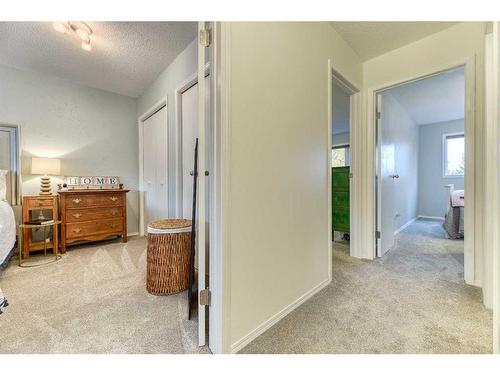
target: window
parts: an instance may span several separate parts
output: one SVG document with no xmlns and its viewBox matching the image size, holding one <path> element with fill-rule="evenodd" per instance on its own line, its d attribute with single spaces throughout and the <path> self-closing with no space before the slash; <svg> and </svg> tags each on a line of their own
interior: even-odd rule
<svg viewBox="0 0 500 375">
<path fill-rule="evenodd" d="M 349 145 L 342 145 L 340 146 L 336 146 L 332 148 L 332 167 L 340 167 L 349 166 L 350 164 L 350 158 Z"/>
<path fill-rule="evenodd" d="M 18 127 L 13 125 L 0 124 L 0 169 L 10 171 L 7 175 L 7 199 L 10 204 L 16 205 L 20 204 L 20 182 L 19 143 Z"/>
<path fill-rule="evenodd" d="M 464 133 L 460 133 L 458 134 L 445 134 L 443 138 L 444 138 L 444 150 L 443 155 L 444 163 L 443 167 L 444 171 L 444 177 L 451 177 L 464 176 L 465 168 Z"/>
</svg>

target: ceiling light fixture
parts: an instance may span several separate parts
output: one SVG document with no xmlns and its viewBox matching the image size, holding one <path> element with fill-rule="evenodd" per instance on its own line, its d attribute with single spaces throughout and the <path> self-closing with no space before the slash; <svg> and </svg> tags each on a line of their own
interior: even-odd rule
<svg viewBox="0 0 500 375">
<path fill-rule="evenodd" d="M 92 50 L 92 46 L 90 42 L 90 39 L 87 43 L 87 41 L 82 41 L 81 44 L 82 49 L 84 49 L 86 51 L 90 52 Z"/>
<path fill-rule="evenodd" d="M 53 28 L 57 31 L 61 33 L 67 33 L 69 30 L 69 26 L 67 22 L 53 22 Z"/>
<path fill-rule="evenodd" d="M 81 40 L 81 46 L 83 50 L 88 51 L 92 50 L 91 40 L 91 36 L 93 32 L 90 26 L 84 22 L 78 21 L 67 21 L 65 22 L 53 22 L 53 27 L 56 31 L 67 34 L 71 31 L 73 34 L 78 36 Z"/>
</svg>

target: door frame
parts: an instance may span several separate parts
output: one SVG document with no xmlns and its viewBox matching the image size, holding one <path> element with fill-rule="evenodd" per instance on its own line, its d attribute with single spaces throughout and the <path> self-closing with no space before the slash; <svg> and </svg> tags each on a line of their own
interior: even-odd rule
<svg viewBox="0 0 500 375">
<path fill-rule="evenodd" d="M 327 163 L 328 169 L 327 173 L 328 189 L 328 241 L 329 257 L 328 273 L 331 280 L 332 275 L 333 247 L 333 233 L 332 212 L 333 208 L 332 195 L 332 159 L 333 139 L 335 137 L 332 132 L 333 122 L 333 85 L 335 81 L 343 87 L 349 94 L 349 172 L 351 177 L 349 179 L 349 225 L 351 237 L 351 243 L 349 247 L 349 252 L 351 256 L 355 256 L 357 252 L 356 247 L 357 243 L 354 239 L 359 236 L 359 229 L 355 207 L 353 197 L 357 190 L 355 185 L 359 180 L 354 178 L 359 152 L 357 145 L 354 127 L 358 130 L 359 121 L 360 101 L 356 99 L 360 94 L 359 86 L 340 72 L 333 63 L 332 60 L 328 60 L 328 132 Z"/>
<path fill-rule="evenodd" d="M 497 21 L 492 23 L 491 33 L 487 33 L 485 37 L 485 62 L 486 104 L 485 136 L 485 200 L 490 203 L 485 209 L 485 233 L 484 248 L 487 253 L 483 262 L 486 268 L 491 260 L 492 265 L 491 278 L 485 277 L 484 287 L 491 288 L 493 313 L 492 326 L 493 354 L 500 354 L 500 244 L 498 230 L 498 225 L 500 221 L 500 140 L 499 135 L 500 107 L 498 103 L 500 92 L 499 64 L 500 60 L 500 25 Z M 487 273 L 486 269 L 483 274 Z"/>
<path fill-rule="evenodd" d="M 144 127 L 144 122 L 155 113 L 164 107 L 165 107 L 166 120 L 165 124 L 166 128 L 166 137 L 165 142 L 169 148 L 168 123 L 168 113 L 167 96 L 162 98 L 145 112 L 138 118 L 138 139 L 139 145 L 138 149 L 139 169 L 139 235 L 144 237 L 145 233 L 144 212 L 145 208 L 144 179 L 144 149 L 143 145 Z M 170 212 L 170 202 L 169 195 L 170 191 L 169 180 L 168 155 L 168 149 L 167 151 L 166 170 L 167 192 L 167 212 Z"/>
<path fill-rule="evenodd" d="M 178 85 L 176 86 L 175 91 L 174 105 L 175 111 L 174 145 L 174 152 L 175 156 L 174 160 L 175 170 L 175 216 L 179 218 L 183 216 L 182 209 L 183 205 L 182 188 L 183 175 L 182 166 L 182 118 L 181 114 L 182 108 L 182 94 L 198 83 L 198 74 L 196 71 L 191 74 Z M 205 64 L 205 78 L 210 75 L 210 63 Z"/>
<path fill-rule="evenodd" d="M 333 248 L 332 213 L 332 173 L 331 154 L 333 146 L 332 124 L 333 118 L 333 82 L 335 81 L 344 87 L 350 94 L 349 137 L 350 165 L 350 185 L 349 189 L 350 201 L 349 215 L 350 217 L 350 256 L 359 257 L 361 245 L 359 240 L 361 233 L 359 209 L 359 178 L 361 169 L 360 164 L 362 160 L 362 153 L 359 141 L 359 136 L 362 131 L 361 116 L 362 106 L 361 95 L 359 84 L 348 78 L 338 70 L 333 61 L 329 58 L 328 63 L 327 83 L 328 81 L 328 116 L 327 133 L 328 137 L 327 150 L 327 193 L 328 217 L 327 222 L 328 228 L 329 270 L 328 269 L 330 281 L 332 277 Z"/>
<path fill-rule="evenodd" d="M 377 258 L 377 242 L 376 238 L 377 224 L 376 216 L 378 203 L 375 176 L 375 172 L 377 156 L 376 137 L 379 130 L 376 126 L 377 94 L 394 87 L 431 77 L 456 68 L 464 67 L 465 93 L 464 127 L 466 154 L 466 170 L 464 178 L 464 189 L 472 199 L 468 198 L 468 206 L 464 216 L 464 229 L 467 234 L 464 239 L 464 279 L 467 284 L 481 286 L 481 281 L 475 271 L 476 266 L 475 231 L 475 207 L 476 193 L 474 175 L 475 177 L 475 110 L 476 86 L 475 74 L 476 64 L 475 55 L 455 62 L 434 68 L 406 78 L 384 83 L 378 86 L 367 90 L 368 131 L 370 138 L 367 147 L 368 165 L 372 166 L 369 177 L 369 190 L 366 198 L 368 203 L 366 209 L 370 211 L 366 215 L 372 222 L 365 234 L 367 238 L 367 254 L 372 259 Z"/>
</svg>

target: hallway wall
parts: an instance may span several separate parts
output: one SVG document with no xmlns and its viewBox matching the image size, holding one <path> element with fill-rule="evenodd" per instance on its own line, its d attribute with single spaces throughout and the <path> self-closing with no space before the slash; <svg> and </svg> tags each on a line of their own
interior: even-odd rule
<svg viewBox="0 0 500 375">
<path fill-rule="evenodd" d="M 230 183 L 226 205 L 230 223 L 227 247 L 230 254 L 230 351 L 239 350 L 307 298 L 330 282 L 329 236 L 328 187 L 328 76 L 328 59 L 335 59 L 336 69 L 358 87 L 362 79 L 360 59 L 328 23 L 320 22 L 303 23 L 283 22 L 230 22 L 230 98 L 230 168 L 227 172 Z"/>
</svg>

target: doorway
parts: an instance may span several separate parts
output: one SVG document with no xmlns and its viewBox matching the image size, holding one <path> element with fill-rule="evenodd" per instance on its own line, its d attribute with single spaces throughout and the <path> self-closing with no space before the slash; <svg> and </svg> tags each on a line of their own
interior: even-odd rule
<svg viewBox="0 0 500 375">
<path fill-rule="evenodd" d="M 411 267 L 433 272 L 437 278 L 455 282 L 463 281 L 467 260 L 464 251 L 464 238 L 472 228 L 465 227 L 465 195 L 469 193 L 465 183 L 469 172 L 466 167 L 474 156 L 466 150 L 468 133 L 465 126 L 465 68 L 461 66 L 381 90 L 377 92 L 376 174 L 376 255 L 386 259 L 399 258 L 414 263 Z M 475 199 L 471 193 L 468 203 Z"/>
<path fill-rule="evenodd" d="M 332 68 L 331 73 L 331 100 L 330 104 L 331 108 L 329 135 L 331 144 L 329 158 L 329 169 L 331 185 L 331 225 L 331 233 L 334 252 L 341 252 L 351 255 L 351 247 L 350 247 L 353 206 L 351 202 L 352 191 L 351 180 L 353 176 L 351 160 L 353 155 L 351 141 L 351 128 L 355 112 L 353 98 L 358 89 Z"/>
</svg>

